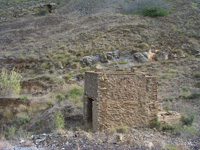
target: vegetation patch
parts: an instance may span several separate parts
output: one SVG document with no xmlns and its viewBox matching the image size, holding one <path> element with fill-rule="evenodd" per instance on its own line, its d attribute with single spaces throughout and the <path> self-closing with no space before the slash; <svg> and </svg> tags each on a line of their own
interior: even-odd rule
<svg viewBox="0 0 200 150">
<path fill-rule="evenodd" d="M 183 125 L 190 126 L 191 126 L 194 120 L 194 115 L 189 115 L 191 116 L 187 117 L 183 115 L 183 117 L 182 115 L 180 121 L 181 121 Z"/>
<path fill-rule="evenodd" d="M 139 1 L 134 1 L 132 5 L 129 8 L 127 12 L 129 14 L 140 14 L 144 16 L 155 17 L 165 16 L 168 15 L 169 11 L 168 5 L 162 1 L 160 0 L 141 0 Z"/>
<path fill-rule="evenodd" d="M 58 94 L 56 97 L 56 98 L 59 102 L 65 100 L 65 98 L 62 94 Z"/>
<path fill-rule="evenodd" d="M 200 98 L 200 92 L 195 92 L 191 94 L 183 98 L 190 99 L 195 99 Z"/>
<path fill-rule="evenodd" d="M 48 12 L 49 11 L 45 8 L 38 8 L 34 10 L 35 14 L 41 16 L 46 15 Z"/>
<path fill-rule="evenodd" d="M 63 129 L 65 124 L 64 117 L 61 113 L 56 113 L 54 121 L 55 128 L 58 129 Z"/>
<path fill-rule="evenodd" d="M 30 117 L 27 115 L 22 115 L 18 117 L 17 122 L 18 125 L 22 125 L 29 122 L 30 121 Z"/>
<path fill-rule="evenodd" d="M 6 69 L 2 69 L 1 75 L 0 78 L 1 80 L 0 81 L 1 95 L 6 96 L 15 96 L 20 94 L 21 87 L 20 82 L 22 78 L 22 76 L 18 73 L 14 71 L 14 69 L 9 73 Z"/>
<path fill-rule="evenodd" d="M 65 96 L 65 98 L 72 98 L 76 99 L 78 97 L 83 95 L 83 89 L 79 87 L 75 87 L 71 89 Z"/>
<path fill-rule="evenodd" d="M 200 78 L 200 73 L 195 73 L 194 76 L 196 78 Z"/>
<path fill-rule="evenodd" d="M 151 124 L 151 128 L 155 128 L 159 129 L 161 125 L 162 124 L 158 121 L 158 117 L 156 116 L 155 116 Z"/>
<path fill-rule="evenodd" d="M 118 63 L 122 65 L 127 64 L 127 62 L 120 62 Z"/>
<path fill-rule="evenodd" d="M 174 127 L 170 125 L 167 124 L 163 126 L 162 129 L 163 131 L 167 131 L 168 129 L 168 131 L 171 130 L 171 131 L 175 130 L 175 127 Z"/>
</svg>

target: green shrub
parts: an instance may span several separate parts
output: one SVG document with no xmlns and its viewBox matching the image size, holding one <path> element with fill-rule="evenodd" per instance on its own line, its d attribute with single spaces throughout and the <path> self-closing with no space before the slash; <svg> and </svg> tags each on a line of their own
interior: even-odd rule
<svg viewBox="0 0 200 150">
<path fill-rule="evenodd" d="M 197 73 L 193 76 L 196 78 L 200 78 L 200 73 Z"/>
<path fill-rule="evenodd" d="M 22 125 L 29 122 L 30 121 L 30 117 L 27 115 L 22 115 L 18 117 L 17 122 L 18 125 Z"/>
<path fill-rule="evenodd" d="M 24 101 L 25 100 L 28 100 L 28 96 L 23 96 Z"/>
<path fill-rule="evenodd" d="M 61 94 L 59 94 L 55 97 L 59 100 L 57 101 L 61 101 L 65 100 L 65 97 Z"/>
<path fill-rule="evenodd" d="M 188 99 L 195 99 L 200 97 L 200 92 L 196 92 L 191 94 L 188 96 L 184 98 Z"/>
<path fill-rule="evenodd" d="M 175 127 L 174 127 L 170 125 L 167 124 L 163 126 L 162 129 L 163 131 L 172 130 L 172 131 L 175 130 Z"/>
<path fill-rule="evenodd" d="M 39 119 L 36 120 L 36 125 L 41 125 L 42 121 Z"/>
<path fill-rule="evenodd" d="M 189 92 L 189 89 L 187 87 L 183 87 L 182 90 L 184 92 Z"/>
<path fill-rule="evenodd" d="M 48 10 L 43 8 L 39 8 L 35 10 L 35 14 L 38 15 L 42 15 L 40 16 L 45 15 L 48 13 Z"/>
<path fill-rule="evenodd" d="M 65 124 L 64 117 L 61 113 L 56 113 L 55 119 L 54 120 L 54 124 L 56 129 L 63 129 Z"/>
<path fill-rule="evenodd" d="M 200 82 L 197 82 L 196 85 L 197 88 L 200 88 Z"/>
<path fill-rule="evenodd" d="M 165 106 L 164 109 L 167 113 L 169 111 L 169 107 L 167 106 Z"/>
<path fill-rule="evenodd" d="M 7 133 L 9 137 L 14 137 L 16 132 L 16 128 L 12 126 L 10 127 L 8 127 L 8 133 Z"/>
<path fill-rule="evenodd" d="M 183 125 L 190 126 L 191 126 L 194 120 L 194 115 L 189 115 L 191 116 L 187 117 L 183 115 L 183 117 L 182 115 L 180 121 L 181 121 Z"/>
<path fill-rule="evenodd" d="M 76 99 L 78 96 L 82 96 L 83 94 L 83 89 L 79 87 L 75 87 L 69 91 L 65 96 L 65 98 L 72 98 Z"/>
<path fill-rule="evenodd" d="M 130 14 L 140 14 L 145 16 L 154 17 L 165 16 L 169 13 L 169 9 L 167 5 L 167 4 L 160 0 L 136 0 L 138 1 L 134 1 L 129 7 L 126 11 Z"/>
<path fill-rule="evenodd" d="M 155 116 L 151 124 L 151 128 L 155 128 L 159 129 L 161 125 L 162 124 L 158 121 L 158 117 L 156 116 Z"/>
<path fill-rule="evenodd" d="M 69 74 L 68 74 L 64 76 L 63 79 L 68 80 L 72 78 L 73 77 Z"/>
<path fill-rule="evenodd" d="M 8 71 L 6 69 L 2 69 L 0 82 L 1 92 L 2 92 L 1 95 L 6 96 L 12 96 L 19 95 L 20 93 L 21 87 L 20 82 L 22 78 L 22 76 L 16 72 L 15 73 L 14 68 L 9 74 Z"/>
<path fill-rule="evenodd" d="M 154 6 L 154 7 L 144 9 L 142 13 L 142 15 L 152 17 L 166 16 L 168 14 L 168 10 L 167 10 L 163 8 Z"/>
<path fill-rule="evenodd" d="M 53 107 L 54 104 L 53 103 L 51 100 L 47 100 L 49 101 L 46 101 L 46 105 L 47 105 L 46 109 L 48 109 L 52 107 Z"/>
</svg>

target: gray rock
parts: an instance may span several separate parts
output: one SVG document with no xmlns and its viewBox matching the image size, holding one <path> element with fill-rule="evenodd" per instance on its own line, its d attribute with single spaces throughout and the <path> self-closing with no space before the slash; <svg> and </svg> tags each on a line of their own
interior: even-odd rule
<svg viewBox="0 0 200 150">
<path fill-rule="evenodd" d="M 166 60 L 168 60 L 168 54 L 164 52 L 158 52 L 158 53 L 154 55 L 154 59 L 157 61 Z"/>
<path fill-rule="evenodd" d="M 81 62 L 83 66 L 91 66 L 92 64 L 92 60 L 90 56 L 85 56 L 84 58 L 80 60 L 80 64 Z"/>
<path fill-rule="evenodd" d="M 106 55 L 108 60 L 120 59 L 119 58 L 119 51 L 114 51 L 112 52 L 107 52 Z"/>
<path fill-rule="evenodd" d="M 85 66 L 91 66 L 97 63 L 97 62 L 106 63 L 108 62 L 107 57 L 107 56 L 101 53 L 98 53 L 93 55 L 87 56 L 86 56 L 83 58 L 79 60 L 82 65 Z"/>
<path fill-rule="evenodd" d="M 129 51 L 120 51 L 119 55 L 120 53 L 120 58 L 129 58 L 131 56 L 131 52 Z"/>
<path fill-rule="evenodd" d="M 147 58 L 148 58 L 149 54 L 148 52 L 142 52 L 143 55 Z"/>
<path fill-rule="evenodd" d="M 113 52 L 107 52 L 106 55 L 108 60 L 113 60 L 114 57 Z"/>
<path fill-rule="evenodd" d="M 138 62 L 143 63 L 147 62 L 148 60 L 142 53 L 138 52 L 133 54 L 135 55 L 134 56 Z"/>
<path fill-rule="evenodd" d="M 107 63 L 108 62 L 107 57 L 107 56 L 102 53 L 98 53 L 93 56 L 97 58 L 93 59 L 98 62 L 99 61 L 102 63 Z M 97 61 L 97 59 L 98 59 L 98 60 Z"/>
</svg>

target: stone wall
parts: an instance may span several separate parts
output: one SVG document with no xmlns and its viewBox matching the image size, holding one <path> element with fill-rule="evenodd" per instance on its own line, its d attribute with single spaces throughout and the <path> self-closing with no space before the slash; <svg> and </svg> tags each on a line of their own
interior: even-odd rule
<svg viewBox="0 0 200 150">
<path fill-rule="evenodd" d="M 93 106 L 93 128 L 96 132 L 96 130 L 102 130 L 123 125 L 123 126 L 138 127 L 146 127 L 150 125 L 152 120 L 156 116 L 158 112 L 157 89 L 157 83 L 155 77 L 147 76 L 143 74 L 125 73 L 109 72 L 111 73 L 100 73 L 102 72 L 96 73 L 89 72 L 86 73 L 85 90 L 85 95 L 93 98 L 95 92 L 97 97 L 94 97 Z M 86 98 L 84 102 L 87 102 Z M 89 77 L 91 79 L 86 79 Z M 87 113 L 84 114 L 87 115 Z"/>
</svg>

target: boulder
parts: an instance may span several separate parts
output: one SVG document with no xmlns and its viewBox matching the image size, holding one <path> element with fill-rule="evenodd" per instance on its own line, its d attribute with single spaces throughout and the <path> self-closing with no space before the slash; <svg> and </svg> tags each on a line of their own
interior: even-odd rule
<svg viewBox="0 0 200 150">
<path fill-rule="evenodd" d="M 119 55 L 119 51 L 114 51 L 112 52 L 107 52 L 106 55 L 108 60 L 111 60 L 118 59 L 120 54 Z"/>
<path fill-rule="evenodd" d="M 173 111 L 167 111 L 169 112 L 164 111 L 160 111 L 159 113 L 158 111 L 158 121 L 164 124 L 173 125 L 178 125 L 181 117 L 180 113 Z"/>
<path fill-rule="evenodd" d="M 107 57 L 107 56 L 102 53 L 98 53 L 93 56 L 96 57 L 97 57 L 98 61 L 100 61 L 102 63 L 107 63 L 108 62 Z"/>
<path fill-rule="evenodd" d="M 164 60 L 168 60 L 168 54 L 164 52 L 159 51 L 159 52 L 154 55 L 154 60 L 159 61 Z"/>
<path fill-rule="evenodd" d="M 133 54 L 135 55 L 134 56 L 139 63 L 144 63 L 148 61 L 147 57 L 145 57 L 142 53 L 138 52 Z"/>
</svg>

